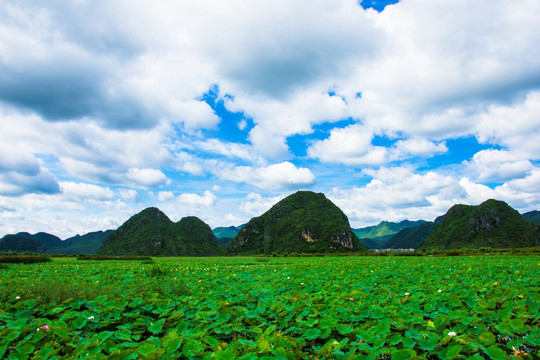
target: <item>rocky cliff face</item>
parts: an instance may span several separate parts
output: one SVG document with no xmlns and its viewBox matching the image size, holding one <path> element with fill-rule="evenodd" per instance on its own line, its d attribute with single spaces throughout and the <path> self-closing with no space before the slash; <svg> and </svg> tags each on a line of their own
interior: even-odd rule
<svg viewBox="0 0 540 360">
<path fill-rule="evenodd" d="M 540 245 L 540 228 L 525 220 L 518 212 L 502 201 L 489 200 L 477 206 L 457 205 L 452 207 L 442 219 L 438 226 L 422 244 L 419 248 L 440 248 L 445 249 L 470 247 L 468 248 L 489 247 L 499 248 L 510 247 L 530 247 Z"/>
<path fill-rule="evenodd" d="M 227 250 L 232 253 L 255 254 L 286 253 L 313 253 L 358 251 L 365 249 L 360 243 L 350 227 L 347 217 L 340 209 L 323 195 L 305 191 L 300 191 L 282 200 L 261 216 L 254 218 L 248 222 L 229 244 Z"/>
</svg>

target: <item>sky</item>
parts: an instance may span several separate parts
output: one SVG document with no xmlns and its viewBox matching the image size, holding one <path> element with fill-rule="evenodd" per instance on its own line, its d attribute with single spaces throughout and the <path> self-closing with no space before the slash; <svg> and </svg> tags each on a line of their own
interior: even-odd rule
<svg viewBox="0 0 540 360">
<path fill-rule="evenodd" d="M 313 0 L 212 0 L 113 1 L 4 0 L 0 2 L 0 234 L 45 231 L 63 238 L 98 230 L 114 229 L 145 207 L 157 206 L 175 222 L 185 216 L 197 216 L 212 227 L 239 225 L 269 209 L 277 201 L 301 189 L 323 193 L 344 211 L 353 227 L 373 226 L 381 221 L 432 220 L 457 203 L 476 205 L 490 198 L 503 200 L 521 212 L 540 210 L 540 2 L 536 0 L 403 0 L 399 1 Z"/>
</svg>

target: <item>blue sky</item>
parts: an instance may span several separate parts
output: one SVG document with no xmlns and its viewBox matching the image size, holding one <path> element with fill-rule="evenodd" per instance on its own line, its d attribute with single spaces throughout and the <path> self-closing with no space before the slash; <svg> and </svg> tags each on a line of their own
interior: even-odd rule
<svg viewBox="0 0 540 360">
<path fill-rule="evenodd" d="M 540 5 L 537 0 L 499 1 L 432 0 L 372 1 L 339 0 L 331 1 L 281 0 L 269 2 L 162 1 L 150 4 L 144 1 L 84 1 L 70 2 L 5 0 L 0 7 L 0 234 L 45 231 L 63 237 L 117 227 L 144 207 L 159 206 L 173 221 L 195 214 L 213 227 L 241 224 L 262 213 L 284 197 L 300 189 L 322 192 L 344 210 L 354 228 L 385 221 L 434 219 L 456 203 L 477 204 L 491 198 L 503 200 L 522 212 L 540 209 L 540 29 Z"/>
</svg>

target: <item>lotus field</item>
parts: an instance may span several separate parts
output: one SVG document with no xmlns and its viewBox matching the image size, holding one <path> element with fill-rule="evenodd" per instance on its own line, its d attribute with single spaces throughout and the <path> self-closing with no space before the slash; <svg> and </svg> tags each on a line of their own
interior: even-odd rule
<svg viewBox="0 0 540 360">
<path fill-rule="evenodd" d="M 493 256 L 433 257 L 389 257 L 221 258 L 155 258 L 151 260 L 78 260 L 74 258 L 54 258 L 52 262 L 39 264 L 0 264 L 0 358 L 15 359 L 256 359 L 533 359 L 540 357 L 540 258 L 536 256 L 497 255 Z"/>
</svg>

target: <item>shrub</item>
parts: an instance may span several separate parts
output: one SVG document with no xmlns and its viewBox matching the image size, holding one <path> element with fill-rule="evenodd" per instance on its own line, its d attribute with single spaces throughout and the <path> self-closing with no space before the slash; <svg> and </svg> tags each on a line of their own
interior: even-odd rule
<svg viewBox="0 0 540 360">
<path fill-rule="evenodd" d="M 79 260 L 151 260 L 153 259 L 149 256 L 118 256 L 98 255 L 80 255 L 76 258 Z"/>
<path fill-rule="evenodd" d="M 0 256 L 0 263 L 20 263 L 29 264 L 38 263 L 51 262 L 52 260 L 50 256 L 44 255 L 4 255 Z"/>
<path fill-rule="evenodd" d="M 145 269 L 145 274 L 149 277 L 155 277 L 153 278 L 164 277 L 170 275 L 171 271 L 170 269 L 165 268 L 158 265 L 157 265 Z"/>
</svg>

